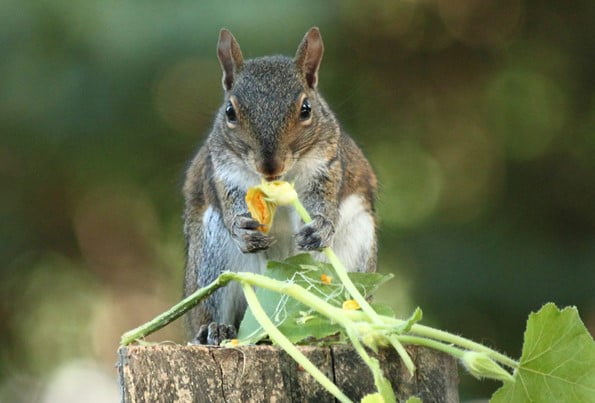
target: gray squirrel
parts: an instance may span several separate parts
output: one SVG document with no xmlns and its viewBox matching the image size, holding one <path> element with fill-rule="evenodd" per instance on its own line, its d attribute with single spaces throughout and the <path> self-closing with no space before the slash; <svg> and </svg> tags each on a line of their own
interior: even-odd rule
<svg viewBox="0 0 595 403">
<path fill-rule="evenodd" d="M 224 101 L 216 115 L 211 132 L 187 169 L 183 191 L 185 199 L 184 230 L 186 242 L 185 296 L 212 282 L 220 273 L 227 271 L 246 271 L 263 273 L 267 260 L 281 260 L 300 252 L 310 252 L 321 259 L 320 249 L 330 245 L 349 271 L 375 271 L 377 249 L 374 205 L 377 181 L 371 166 L 355 143 L 341 128 L 332 111 L 317 90 L 318 72 L 324 49 L 319 29 L 313 26 L 305 35 L 294 58 L 273 56 L 244 60 L 238 43 L 228 30 L 221 29 L 218 44 L 218 57 L 223 73 Z M 239 284 L 231 284 L 218 290 L 187 314 L 188 331 L 196 344 L 219 344 L 222 340 L 234 338 L 247 306 Z M 305 225 L 290 207 L 279 207 L 270 233 L 266 234 L 258 230 L 260 224 L 251 218 L 244 199 L 248 187 L 257 185 L 264 179 L 293 181 L 300 199 L 313 218 L 313 222 Z"/>
</svg>

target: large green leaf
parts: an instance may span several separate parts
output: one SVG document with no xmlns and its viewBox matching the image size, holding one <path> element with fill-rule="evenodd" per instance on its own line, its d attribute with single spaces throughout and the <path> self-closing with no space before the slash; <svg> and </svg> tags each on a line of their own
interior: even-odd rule
<svg viewBox="0 0 595 403">
<path fill-rule="evenodd" d="M 514 374 L 515 382 L 506 383 L 493 395 L 492 403 L 511 402 L 595 402 L 595 343 L 582 322 L 575 307 L 567 307 L 560 311 L 554 304 L 548 302 L 539 312 L 530 314 L 525 335 L 520 367 Z"/>
<path fill-rule="evenodd" d="M 258 289 L 256 293 L 258 298 L 267 314 L 285 336 L 295 343 L 309 339 L 321 339 L 338 333 L 341 328 L 328 319 L 311 310 L 306 306 L 281 294 L 264 289 Z M 301 254 L 289 258 L 281 262 L 269 261 L 264 275 L 278 280 L 291 282 L 299 285 L 333 305 L 340 307 L 348 296 L 343 286 L 339 281 L 332 266 L 326 263 L 318 262 L 308 254 Z M 370 295 L 383 283 L 390 279 L 393 275 L 384 275 L 376 273 L 349 273 L 350 277 L 356 286 L 364 296 Z M 243 341 L 254 343 L 260 340 L 266 335 L 248 308 L 239 329 L 238 338 Z M 379 313 L 391 314 L 390 308 L 382 306 L 376 306 Z M 332 278 L 331 284 L 326 284 L 320 279 L 323 274 Z"/>
</svg>

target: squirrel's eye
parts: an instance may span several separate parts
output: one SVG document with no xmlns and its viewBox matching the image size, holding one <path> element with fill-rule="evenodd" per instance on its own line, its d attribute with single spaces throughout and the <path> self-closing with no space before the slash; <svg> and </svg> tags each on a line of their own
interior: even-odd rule
<svg viewBox="0 0 595 403">
<path fill-rule="evenodd" d="M 304 99 L 301 106 L 300 113 L 300 120 L 306 120 L 310 118 L 311 116 L 311 106 L 309 101 L 308 98 L 304 98 Z"/>
<path fill-rule="evenodd" d="M 232 123 L 236 123 L 237 121 L 237 117 L 236 112 L 230 100 L 226 105 L 225 112 L 228 122 Z"/>
</svg>

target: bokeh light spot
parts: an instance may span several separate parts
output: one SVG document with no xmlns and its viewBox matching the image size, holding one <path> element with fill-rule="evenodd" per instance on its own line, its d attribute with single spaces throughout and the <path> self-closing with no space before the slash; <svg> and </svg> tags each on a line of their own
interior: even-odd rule
<svg viewBox="0 0 595 403">
<path fill-rule="evenodd" d="M 527 71 L 506 70 L 496 75 L 489 84 L 486 95 L 486 104 L 487 116 L 490 126 L 505 145 L 510 156 L 516 159 L 532 159 L 544 153 L 556 135 L 558 135 L 566 119 L 566 100 L 563 93 L 552 80 L 543 75 Z"/>
<path fill-rule="evenodd" d="M 120 395 L 118 387 L 114 377 L 98 366 L 94 362 L 85 360 L 77 360 L 68 363 L 59 368 L 50 378 L 41 400 L 42 403 L 78 403 L 82 401 L 86 403 L 101 403 L 116 402 L 120 400 Z"/>
<path fill-rule="evenodd" d="M 80 356 L 91 356 L 87 343 L 90 333 L 90 321 L 95 306 L 100 300 L 100 288 L 94 276 L 89 273 L 79 270 L 76 264 L 59 255 L 48 255 L 30 272 L 28 281 L 17 304 L 17 314 L 13 323 L 14 328 L 24 344 L 34 372 L 42 372 L 53 368 L 60 362 Z"/>
<path fill-rule="evenodd" d="M 377 165 L 378 173 L 381 185 L 381 196 L 379 205 L 380 215 L 387 223 L 402 227 L 414 227 L 430 216 L 435 210 L 441 194 L 443 182 L 443 174 L 439 165 L 435 159 L 420 147 L 412 144 L 398 144 L 392 147 L 375 148 L 372 153 L 372 159 Z"/>
<path fill-rule="evenodd" d="M 430 149 L 442 168 L 444 175 L 444 183 L 440 206 L 440 219 L 447 222 L 459 221 L 467 221 L 477 217 L 489 204 L 490 200 L 498 191 L 503 179 L 503 173 L 500 148 L 489 138 L 486 132 L 481 126 L 456 115 L 447 119 L 439 119 L 430 130 Z"/>
</svg>

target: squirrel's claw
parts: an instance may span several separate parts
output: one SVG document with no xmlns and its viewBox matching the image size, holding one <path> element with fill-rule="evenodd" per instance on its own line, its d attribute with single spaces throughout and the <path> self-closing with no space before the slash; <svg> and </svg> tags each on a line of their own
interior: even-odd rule
<svg viewBox="0 0 595 403">
<path fill-rule="evenodd" d="M 261 225 L 259 222 L 245 216 L 240 215 L 235 217 L 232 227 L 232 236 L 237 243 L 240 249 L 244 253 L 254 253 L 268 248 L 275 242 L 274 238 L 261 232 L 262 231 L 257 230 Z"/>
<path fill-rule="evenodd" d="M 297 248 L 304 251 L 320 250 L 330 245 L 332 237 L 334 233 L 334 228 L 331 222 L 320 214 L 313 217 L 313 221 L 301 228 L 301 230 L 295 235 Z"/>
<path fill-rule="evenodd" d="M 244 231 L 246 232 L 242 236 L 241 240 L 238 242 L 241 250 L 244 253 L 253 253 L 264 250 L 268 249 L 275 241 L 273 237 L 264 234 L 259 231 L 255 230 Z"/>
<path fill-rule="evenodd" d="M 238 215 L 237 217 L 236 215 L 234 222 L 234 226 L 239 229 L 245 229 L 254 230 L 258 229 L 261 225 L 259 222 L 249 217 L 242 215 Z"/>
<path fill-rule="evenodd" d="M 219 345 L 222 341 L 236 338 L 237 334 L 236 328 L 232 325 L 220 324 L 212 321 L 209 325 L 205 324 L 201 325 L 198 332 L 190 344 L 207 345 Z"/>
</svg>

